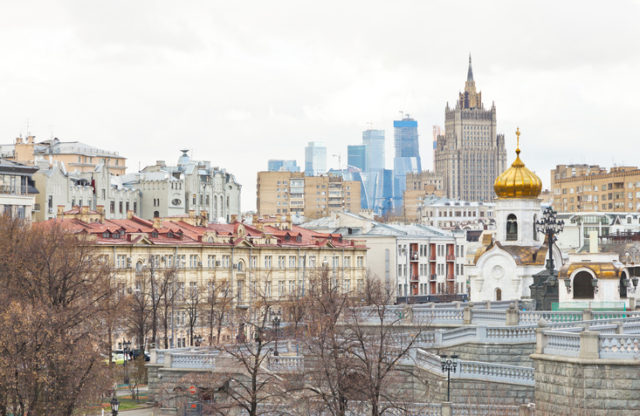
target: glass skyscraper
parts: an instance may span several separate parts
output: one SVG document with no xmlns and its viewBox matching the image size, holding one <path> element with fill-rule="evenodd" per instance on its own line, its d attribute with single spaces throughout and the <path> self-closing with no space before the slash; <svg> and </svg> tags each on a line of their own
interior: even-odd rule
<svg viewBox="0 0 640 416">
<path fill-rule="evenodd" d="M 403 204 L 403 195 L 406 188 L 406 173 L 413 172 L 417 173 L 421 171 L 421 160 L 420 158 L 417 125 L 417 121 L 406 115 L 403 119 L 394 121 L 394 142 L 395 148 L 393 189 L 394 209 L 399 209 Z"/>
<path fill-rule="evenodd" d="M 268 161 L 268 171 L 280 171 L 299 172 L 300 168 L 297 164 L 296 160 L 288 160 L 272 159 Z"/>
<path fill-rule="evenodd" d="M 322 142 L 312 141 L 305 147 L 305 176 L 318 176 L 327 172 L 327 150 L 325 146 Z"/>
<path fill-rule="evenodd" d="M 385 167 L 385 134 L 384 130 L 376 130 L 370 129 L 364 131 L 362 135 L 362 142 L 365 147 L 365 162 L 366 170 L 370 172 L 375 172 L 383 170 Z"/>
<path fill-rule="evenodd" d="M 363 172 L 367 170 L 366 167 L 366 145 L 347 145 L 348 155 L 348 167 L 356 168 Z"/>
</svg>

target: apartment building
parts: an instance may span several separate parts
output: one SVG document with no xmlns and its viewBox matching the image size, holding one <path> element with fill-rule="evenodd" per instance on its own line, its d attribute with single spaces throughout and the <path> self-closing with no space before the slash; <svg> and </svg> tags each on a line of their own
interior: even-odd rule
<svg viewBox="0 0 640 416">
<path fill-rule="evenodd" d="M 259 216 L 269 216 L 287 214 L 311 219 L 324 217 L 332 212 L 345 211 L 358 212 L 360 208 L 360 183 L 356 181 L 345 181 L 339 176 L 330 175 L 314 176 L 306 176 L 301 172 L 293 172 L 280 171 L 276 172 L 259 172 L 257 182 L 257 210 Z"/>
<path fill-rule="evenodd" d="M 37 206 L 34 207 L 34 197 L 37 193 L 32 177 L 37 168 L 8 160 L 0 159 L 0 214 L 31 221 L 34 210 L 38 210 Z"/>
<path fill-rule="evenodd" d="M 304 295 L 309 286 L 309 281 L 322 270 L 328 270 L 334 284 L 345 293 L 363 291 L 366 274 L 366 246 L 360 242 L 346 239 L 336 233 L 321 233 L 299 227 L 285 221 L 263 220 L 255 218 L 252 225 L 239 222 L 229 224 L 206 223 L 206 217 L 192 213 L 186 217 L 145 220 L 130 213 L 126 219 L 107 220 L 102 212 L 83 207 L 79 212 L 61 214 L 55 221 L 77 234 L 88 235 L 102 257 L 113 266 L 119 294 L 137 290 L 150 268 L 158 272 L 172 268 L 177 270 L 178 294 L 175 306 L 175 343 L 181 345 L 189 336 L 183 317 L 185 290 L 204 291 L 223 286 L 232 289 L 232 307 L 243 310 L 252 308 L 264 299 L 281 309 L 285 323 L 291 319 L 287 306 L 293 295 Z M 205 336 L 202 319 L 193 333 Z"/>
<path fill-rule="evenodd" d="M 404 219 L 408 222 L 418 222 L 421 216 L 423 201 L 427 200 L 435 196 L 440 197 L 444 196 L 443 176 L 438 175 L 431 171 L 423 171 L 416 173 L 406 173 L 406 188 L 403 199 L 404 201 Z"/>
<path fill-rule="evenodd" d="M 420 223 L 444 229 L 456 229 L 479 230 L 485 229 L 491 227 L 495 224 L 494 203 L 484 202 L 454 200 L 446 198 L 431 197 L 423 200 L 420 209 Z"/>
<path fill-rule="evenodd" d="M 619 212 L 640 211 L 640 168 L 633 166 L 627 166 L 613 167 L 608 170 L 596 165 L 559 165 L 551 171 L 552 206 L 559 212 L 592 212 L 596 211 Z"/>
<path fill-rule="evenodd" d="M 67 171 L 91 172 L 100 164 L 108 168 L 113 175 L 123 175 L 126 171 L 126 158 L 113 151 L 108 151 L 76 141 L 62 141 L 56 138 L 35 143 L 35 136 L 30 135 L 25 138 L 20 137 L 16 138 L 14 143 L 0 145 L 0 156 L 7 159 L 28 165 L 34 165 L 39 160 L 46 160 L 51 163 L 60 162 L 64 164 Z"/>
<path fill-rule="evenodd" d="M 384 224 L 360 215 L 344 212 L 304 223 L 302 226 L 322 232 L 331 232 L 362 240 L 368 248 L 367 255 L 367 262 L 371 276 L 379 279 L 388 287 L 395 292 L 401 303 L 410 297 L 412 302 L 419 302 L 428 297 L 436 298 L 442 295 L 464 295 L 466 291 L 465 267 L 466 235 L 465 231 L 447 231 L 419 224 Z"/>
</svg>

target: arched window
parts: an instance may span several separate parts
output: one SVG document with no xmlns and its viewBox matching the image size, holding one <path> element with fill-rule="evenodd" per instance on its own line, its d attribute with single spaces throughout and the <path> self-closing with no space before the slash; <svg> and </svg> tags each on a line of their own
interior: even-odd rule
<svg viewBox="0 0 640 416">
<path fill-rule="evenodd" d="M 501 301 L 502 299 L 502 292 L 500 288 L 496 288 L 495 293 L 495 295 L 496 301 Z"/>
<path fill-rule="evenodd" d="M 237 268 L 238 272 L 243 272 L 244 268 L 244 263 L 243 261 L 239 261 L 237 265 Z"/>
<path fill-rule="evenodd" d="M 153 217 L 156 218 L 160 217 L 159 216 L 159 211 L 154 211 Z"/>
<path fill-rule="evenodd" d="M 509 214 L 507 218 L 506 231 L 506 240 L 509 241 L 517 241 L 518 237 L 518 228 L 517 219 L 515 215 L 513 214 Z"/>
<path fill-rule="evenodd" d="M 537 216 L 538 215 L 534 214 L 533 221 L 533 240 L 535 241 L 538 239 L 537 234 L 536 224 L 537 220 Z"/>
<path fill-rule="evenodd" d="M 593 286 L 592 281 L 593 276 L 589 272 L 585 271 L 579 271 L 575 276 L 573 280 L 573 299 L 594 299 L 594 290 Z"/>
</svg>

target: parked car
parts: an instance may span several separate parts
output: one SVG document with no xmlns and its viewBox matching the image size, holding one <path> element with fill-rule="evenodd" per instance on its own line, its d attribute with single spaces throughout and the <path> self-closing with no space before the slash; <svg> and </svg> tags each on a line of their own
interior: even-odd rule
<svg viewBox="0 0 640 416">
<path fill-rule="evenodd" d="M 139 357 L 141 352 L 140 349 L 134 349 L 136 350 L 132 350 L 131 355 L 132 355 L 132 359 L 137 359 L 138 355 Z M 148 362 L 149 360 L 150 362 L 150 356 L 148 352 L 144 351 L 144 361 Z"/>
</svg>

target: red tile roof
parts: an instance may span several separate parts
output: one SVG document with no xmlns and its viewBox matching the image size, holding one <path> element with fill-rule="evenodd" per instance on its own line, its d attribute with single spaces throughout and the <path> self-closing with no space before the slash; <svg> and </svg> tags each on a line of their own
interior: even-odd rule
<svg viewBox="0 0 640 416">
<path fill-rule="evenodd" d="M 284 230 L 268 225 L 263 225 L 261 230 L 253 225 L 237 222 L 229 224 L 209 224 L 205 226 L 196 226 L 182 220 L 176 221 L 162 220 L 158 221 L 159 228 L 154 228 L 154 222 L 134 216 L 129 219 L 106 219 L 101 222 L 85 222 L 75 218 L 52 219 L 38 224 L 43 227 L 52 224 L 61 224 L 73 233 L 86 233 L 94 235 L 98 244 L 118 245 L 137 244 L 142 238 L 141 234 L 153 244 L 168 245 L 190 245 L 195 244 L 235 246 L 245 241 L 257 246 L 265 246 L 264 242 L 258 242 L 253 239 L 265 239 L 269 236 L 275 237 L 276 243 L 268 246 L 322 247 L 330 244 L 334 247 L 349 247 L 366 248 L 363 244 L 349 240 L 343 239 L 341 234 L 320 233 L 297 226 L 292 226 L 291 230 Z M 204 241 L 204 233 L 212 233 L 219 237 L 213 242 Z M 240 227 L 244 227 L 244 236 L 238 233 Z"/>
</svg>

